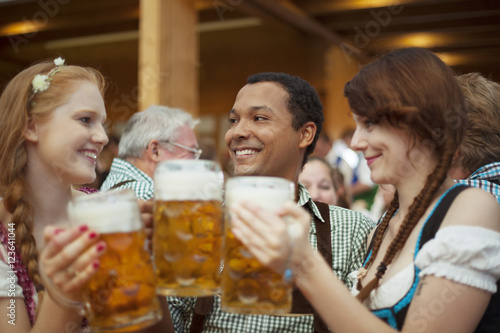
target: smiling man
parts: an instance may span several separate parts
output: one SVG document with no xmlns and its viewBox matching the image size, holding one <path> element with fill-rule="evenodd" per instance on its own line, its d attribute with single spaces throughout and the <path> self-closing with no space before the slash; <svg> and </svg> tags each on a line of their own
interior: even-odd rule
<svg viewBox="0 0 500 333">
<path fill-rule="evenodd" d="M 225 140 L 228 147 L 234 174 L 238 176 L 246 175 L 272 176 L 285 178 L 295 183 L 297 204 L 308 210 L 312 218 L 310 238 L 315 248 L 327 238 L 332 268 L 337 275 L 350 287 L 348 274 L 356 270 L 361 266 L 366 246 L 367 236 L 373 226 L 371 221 L 361 214 L 334 206 L 323 205 L 326 210 L 325 219 L 320 212 L 319 204 L 315 203 L 302 185 L 298 183 L 298 176 L 309 155 L 314 149 L 323 121 L 322 105 L 315 89 L 306 81 L 298 77 L 282 73 L 259 73 L 249 77 L 246 84 L 239 92 L 229 115 L 230 127 L 225 136 Z M 169 305 L 176 332 L 327 332 L 326 327 L 322 326 L 312 313 L 312 309 L 300 295 L 294 294 L 294 314 L 276 316 L 258 315 L 242 315 L 223 312 L 220 307 L 220 297 L 210 298 L 209 306 L 192 298 L 169 298 Z"/>
<path fill-rule="evenodd" d="M 275 82 L 257 82 L 248 84 L 242 88 L 238 94 L 229 118 L 230 128 L 226 133 L 225 140 L 228 145 L 235 175 L 263 175 L 281 177 L 296 181 L 306 155 L 307 147 L 315 145 L 317 140 L 317 129 L 322 126 L 323 117 L 321 104 L 313 87 L 309 87 L 309 94 L 305 94 L 300 88 L 299 81 L 290 80 L 290 89 L 293 94 L 289 94 L 281 85 Z M 303 105 L 311 111 L 309 117 L 298 104 L 297 97 L 304 97 Z M 289 104 L 294 104 L 293 111 L 289 111 Z M 251 78 L 258 79 L 259 75 Z"/>
</svg>

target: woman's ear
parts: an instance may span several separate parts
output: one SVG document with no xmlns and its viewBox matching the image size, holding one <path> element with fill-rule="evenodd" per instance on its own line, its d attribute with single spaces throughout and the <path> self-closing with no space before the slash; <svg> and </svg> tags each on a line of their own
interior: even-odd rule
<svg viewBox="0 0 500 333">
<path fill-rule="evenodd" d="M 26 128 L 24 131 L 23 135 L 27 141 L 34 142 L 38 142 L 38 136 L 37 127 L 35 121 L 32 119 L 30 119 Z"/>
<path fill-rule="evenodd" d="M 456 150 L 452 160 L 452 165 L 457 166 L 461 166 L 461 162 L 462 156 L 461 151 L 459 146 Z"/>
<path fill-rule="evenodd" d="M 317 130 L 316 124 L 313 122 L 309 121 L 303 125 L 301 129 L 301 133 L 299 145 L 300 148 L 305 148 L 309 146 L 313 141 Z"/>
</svg>

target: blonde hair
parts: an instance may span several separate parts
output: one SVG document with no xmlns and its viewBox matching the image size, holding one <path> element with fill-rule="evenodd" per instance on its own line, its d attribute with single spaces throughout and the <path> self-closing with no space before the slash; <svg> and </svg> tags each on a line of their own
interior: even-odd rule
<svg viewBox="0 0 500 333">
<path fill-rule="evenodd" d="M 104 96 L 105 84 L 105 78 L 95 69 L 76 66 L 62 66 L 50 76 L 50 85 L 46 91 L 34 94 L 32 88 L 32 80 L 38 74 L 47 74 L 55 67 L 53 61 L 36 64 L 26 69 L 13 78 L 6 87 L 0 99 L 0 141 L 2 145 L 0 152 L 0 192 L 6 211 L 11 214 L 11 221 L 15 226 L 16 243 L 19 247 L 21 259 L 27 268 L 29 277 L 37 289 L 41 288 L 41 283 L 37 265 L 38 259 L 38 253 L 33 232 L 33 225 L 34 213 L 29 194 L 31 190 L 26 181 L 26 175 L 27 155 L 24 134 L 30 122 L 50 116 L 53 110 L 67 101 L 76 88 L 76 82 L 83 81 L 88 81 L 96 85 Z"/>
</svg>

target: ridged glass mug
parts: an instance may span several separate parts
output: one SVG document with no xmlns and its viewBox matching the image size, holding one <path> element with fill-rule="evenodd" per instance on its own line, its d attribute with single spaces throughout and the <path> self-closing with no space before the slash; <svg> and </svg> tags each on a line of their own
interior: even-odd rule
<svg viewBox="0 0 500 333">
<path fill-rule="evenodd" d="M 223 175 L 219 166 L 216 162 L 207 160 L 168 160 L 159 164 L 154 172 L 155 188 L 154 221 L 155 227 L 153 240 L 154 265 L 157 278 L 157 293 L 162 295 L 179 296 L 205 296 L 218 294 L 220 287 L 220 273 L 222 242 L 222 193 Z"/>
<path fill-rule="evenodd" d="M 84 287 L 83 314 L 87 319 L 94 332 L 132 332 L 154 324 L 162 318 L 162 314 L 156 290 L 156 280 L 150 255 L 144 246 L 146 237 L 135 195 L 131 190 L 123 190 L 111 191 L 79 196 L 72 200 L 68 207 L 69 218 L 73 225 L 86 224 L 89 228 L 98 232 L 100 239 L 106 242 L 106 251 L 100 258 L 100 265 L 97 272 Z"/>
<path fill-rule="evenodd" d="M 225 203 L 226 207 L 224 241 L 224 266 L 222 274 L 222 298 L 221 303 L 222 311 L 245 314 L 262 314 L 273 315 L 291 312 L 292 299 L 291 295 L 292 289 L 291 282 L 286 280 L 283 274 L 278 274 L 260 263 L 234 235 L 231 230 L 231 218 L 230 209 L 233 204 L 240 201 L 248 201 L 256 203 L 264 209 L 274 211 L 282 206 L 286 202 L 294 199 L 295 192 L 293 183 L 283 178 L 271 177 L 243 176 L 229 179 L 226 184 L 225 191 Z"/>
</svg>

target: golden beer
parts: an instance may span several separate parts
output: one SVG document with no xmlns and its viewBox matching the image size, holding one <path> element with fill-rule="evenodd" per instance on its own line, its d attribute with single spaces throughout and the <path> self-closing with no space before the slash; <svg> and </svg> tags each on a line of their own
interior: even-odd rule
<svg viewBox="0 0 500 333">
<path fill-rule="evenodd" d="M 222 227 L 223 217 L 221 205 L 222 181 L 219 165 L 212 161 L 200 160 L 168 160 L 159 164 L 155 172 L 155 195 L 154 218 L 155 227 L 153 239 L 154 266 L 157 279 L 157 293 L 161 295 L 180 296 L 205 296 L 218 294 L 220 286 L 220 269 L 222 254 Z"/>
<path fill-rule="evenodd" d="M 283 314 L 291 311 L 291 298 L 292 285 L 290 281 L 285 281 L 283 274 L 278 274 L 260 263 L 233 234 L 231 230 L 230 214 L 226 213 L 226 219 L 224 237 L 224 266 L 222 274 L 222 295 L 221 306 L 223 311 L 246 314 Z M 226 185 L 226 204 L 228 212 L 233 203 L 240 201 L 251 201 L 268 210 L 275 210 L 283 205 L 287 201 L 293 199 L 294 191 L 293 183 L 281 178 L 267 177 L 236 177 L 229 180 Z"/>
<path fill-rule="evenodd" d="M 145 236 L 135 195 L 131 190 L 124 190 L 92 194 L 75 198 L 68 208 L 71 222 L 76 225 L 81 224 L 87 224 L 89 228 L 98 232 L 100 239 L 106 243 L 106 252 L 101 256 L 98 270 L 84 287 L 83 315 L 87 318 L 94 332 L 133 332 L 151 325 L 160 320 L 162 316 L 155 285 L 156 280 L 153 269 L 151 257 L 145 248 Z"/>
<path fill-rule="evenodd" d="M 153 242 L 156 273 L 158 280 L 158 292 L 163 295 L 192 296 L 213 295 L 218 292 L 220 283 L 220 270 L 222 243 L 222 214 L 220 201 L 156 201 L 155 206 L 155 218 L 156 224 Z"/>
<path fill-rule="evenodd" d="M 148 253 L 144 250 L 145 234 L 143 230 L 126 233 L 104 233 L 99 237 L 107 243 L 107 250 L 100 259 L 100 266 L 98 271 L 85 286 L 85 292 L 86 314 L 91 326 L 101 331 L 108 329 L 114 332 L 132 332 L 146 326 L 147 322 L 155 323 L 159 315 L 159 303 L 156 294 L 155 278 L 153 273 L 151 259 Z"/>
</svg>

